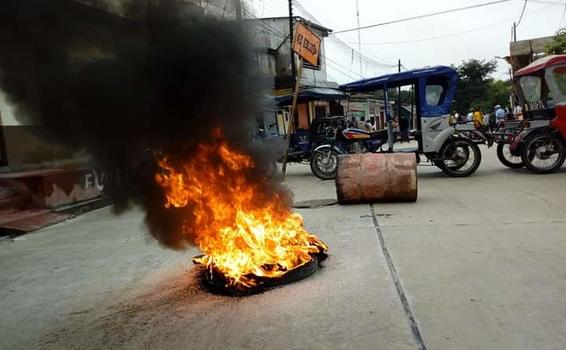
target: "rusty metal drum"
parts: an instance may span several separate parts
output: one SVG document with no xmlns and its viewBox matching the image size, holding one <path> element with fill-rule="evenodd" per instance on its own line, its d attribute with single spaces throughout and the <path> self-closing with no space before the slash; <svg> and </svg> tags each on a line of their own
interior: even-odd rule
<svg viewBox="0 0 566 350">
<path fill-rule="evenodd" d="M 417 200 L 418 184 L 417 185 L 416 155 L 411 153 L 365 153 L 339 156 L 336 180 L 337 199 L 341 203 L 380 202 L 413 202 Z"/>
</svg>

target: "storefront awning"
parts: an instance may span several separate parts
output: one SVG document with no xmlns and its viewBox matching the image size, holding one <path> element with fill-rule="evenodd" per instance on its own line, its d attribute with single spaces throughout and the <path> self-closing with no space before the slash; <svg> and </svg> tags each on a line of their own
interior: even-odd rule
<svg viewBox="0 0 566 350">
<path fill-rule="evenodd" d="M 330 88 L 316 87 L 299 90 L 298 103 L 302 103 L 312 101 L 319 101 L 339 99 L 347 99 L 347 94 L 339 90 Z M 275 98 L 275 100 L 279 106 L 287 106 L 292 104 L 293 93 L 287 95 L 279 96 Z"/>
</svg>

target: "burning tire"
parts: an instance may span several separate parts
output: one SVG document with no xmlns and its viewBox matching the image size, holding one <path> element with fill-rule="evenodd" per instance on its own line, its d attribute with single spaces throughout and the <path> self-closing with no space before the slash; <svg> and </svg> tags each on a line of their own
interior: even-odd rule
<svg viewBox="0 0 566 350">
<path fill-rule="evenodd" d="M 200 277 L 204 288 L 213 293 L 228 296 L 246 296 L 260 293 L 270 289 L 299 281 L 312 275 L 317 271 L 321 262 L 327 257 L 325 253 L 320 253 L 311 255 L 311 260 L 305 264 L 289 271 L 281 277 L 271 277 L 247 276 L 250 280 L 254 282 L 253 286 L 236 285 L 230 284 L 230 282 L 222 272 L 214 268 L 209 269 L 203 266 L 200 272 Z M 199 257 L 195 257 L 194 261 L 198 261 Z"/>
<path fill-rule="evenodd" d="M 561 168 L 566 158 L 566 150 L 564 144 L 559 138 L 552 134 L 547 132 L 539 133 L 533 135 L 526 140 L 522 152 L 522 160 L 527 168 L 535 174 L 545 174 L 554 172 Z"/>
<path fill-rule="evenodd" d="M 517 156 L 513 155 L 510 149 L 510 144 L 506 143 L 499 143 L 497 146 L 497 156 L 500 162 L 507 167 L 514 169 L 519 169 L 525 166 L 521 156 Z"/>
</svg>

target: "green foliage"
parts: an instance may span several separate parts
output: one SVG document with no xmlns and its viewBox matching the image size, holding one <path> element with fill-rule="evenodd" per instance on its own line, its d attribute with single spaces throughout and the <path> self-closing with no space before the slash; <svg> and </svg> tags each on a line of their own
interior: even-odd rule
<svg viewBox="0 0 566 350">
<path fill-rule="evenodd" d="M 482 110 L 487 112 L 492 110 L 495 105 L 498 105 L 510 107 L 510 96 L 512 85 L 509 80 L 498 80 L 490 79 L 488 82 L 487 94 L 483 104 L 481 104 Z"/>
<path fill-rule="evenodd" d="M 508 81 L 495 80 L 488 75 L 496 71 L 497 63 L 495 60 L 485 61 L 486 60 L 469 59 L 471 60 L 465 61 L 456 68 L 459 74 L 460 79 L 454 105 L 454 109 L 461 113 L 467 113 L 470 109 L 478 107 L 485 112 L 491 112 L 496 104 L 504 105 L 508 105 L 510 90 L 511 92 L 511 83 Z"/>
<path fill-rule="evenodd" d="M 562 28 L 555 34 L 554 41 L 550 43 L 545 46 L 545 50 L 546 54 L 550 55 L 553 54 L 566 54 L 566 28 Z"/>
</svg>

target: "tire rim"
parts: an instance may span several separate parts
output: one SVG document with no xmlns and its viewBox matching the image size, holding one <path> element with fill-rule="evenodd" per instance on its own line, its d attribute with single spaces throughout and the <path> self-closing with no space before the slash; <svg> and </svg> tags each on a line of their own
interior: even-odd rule
<svg viewBox="0 0 566 350">
<path fill-rule="evenodd" d="M 535 139 L 528 146 L 527 155 L 529 160 L 533 167 L 542 170 L 548 170 L 554 168 L 560 160 L 561 147 L 553 137 L 547 136 L 543 136 Z"/>
<path fill-rule="evenodd" d="M 329 152 L 320 152 L 317 154 L 316 163 L 317 167 L 325 173 L 332 173 L 336 167 L 337 161 L 337 156 L 331 151 L 327 151 Z"/>
<path fill-rule="evenodd" d="M 445 151 L 443 162 L 446 167 L 452 171 L 465 172 L 473 167 L 476 159 L 475 153 L 467 143 L 458 141 L 456 141 Z"/>
<path fill-rule="evenodd" d="M 522 158 L 519 156 L 514 156 L 511 152 L 510 148 L 510 144 L 505 144 L 502 148 L 502 154 L 503 156 L 509 163 L 518 165 L 522 163 Z"/>
</svg>

